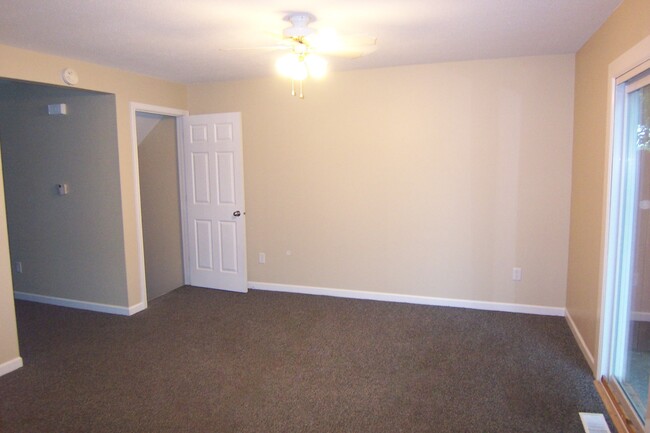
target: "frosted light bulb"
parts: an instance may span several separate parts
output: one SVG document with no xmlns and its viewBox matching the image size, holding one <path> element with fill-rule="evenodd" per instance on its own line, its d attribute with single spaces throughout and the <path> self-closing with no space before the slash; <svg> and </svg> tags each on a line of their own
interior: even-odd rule
<svg viewBox="0 0 650 433">
<path fill-rule="evenodd" d="M 305 60 L 309 72 L 309 76 L 318 79 L 322 78 L 326 75 L 327 71 L 327 61 L 321 57 L 314 55 L 308 55 Z"/>
<path fill-rule="evenodd" d="M 307 68 L 304 63 L 303 59 L 291 53 L 283 56 L 279 58 L 276 62 L 276 69 L 280 74 L 284 76 L 298 81 L 303 80 L 307 77 Z"/>
</svg>

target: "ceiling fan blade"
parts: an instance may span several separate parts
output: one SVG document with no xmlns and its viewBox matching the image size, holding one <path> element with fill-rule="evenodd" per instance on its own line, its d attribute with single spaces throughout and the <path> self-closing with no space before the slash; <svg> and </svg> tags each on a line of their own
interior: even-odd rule
<svg viewBox="0 0 650 433">
<path fill-rule="evenodd" d="M 317 34 L 309 36 L 306 42 L 311 51 L 325 55 L 352 58 L 358 58 L 374 52 L 377 48 L 376 44 L 377 38 L 365 35 L 338 35 L 334 30 L 328 29 L 324 29 Z"/>
<path fill-rule="evenodd" d="M 376 46 L 377 41 L 377 37 L 365 35 L 344 35 L 339 37 L 340 40 L 343 46 L 355 46 L 359 47 L 372 46 Z"/>
<path fill-rule="evenodd" d="M 377 50 L 377 45 L 370 45 L 372 46 L 353 47 L 355 46 L 345 47 L 341 47 L 329 49 L 314 49 L 313 52 L 324 55 L 328 56 L 348 58 L 358 58 L 372 53 Z"/>
<path fill-rule="evenodd" d="M 220 48 L 219 51 L 226 51 L 224 52 L 233 51 L 246 51 L 261 50 L 266 51 L 283 50 L 291 48 L 287 45 L 282 45 L 278 44 L 278 45 L 265 46 L 243 47 L 238 47 Z"/>
<path fill-rule="evenodd" d="M 266 36 L 270 36 L 275 40 L 271 41 L 271 45 L 257 45 L 236 47 L 232 47 L 220 48 L 220 51 L 246 51 L 261 50 L 270 51 L 279 50 L 290 49 L 294 46 L 296 42 L 294 40 L 286 38 L 280 34 L 275 33 L 271 32 L 265 32 Z"/>
</svg>

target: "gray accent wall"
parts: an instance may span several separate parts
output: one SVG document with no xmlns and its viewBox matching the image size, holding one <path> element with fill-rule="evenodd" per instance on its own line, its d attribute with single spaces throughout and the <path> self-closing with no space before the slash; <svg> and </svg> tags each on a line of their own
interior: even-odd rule
<svg viewBox="0 0 650 433">
<path fill-rule="evenodd" d="M 21 83 L 5 83 L 0 88 L 0 137 L 14 290 L 18 292 L 119 306 L 128 306 L 118 155 L 115 95 L 50 86 Z M 68 115 L 48 115 L 48 104 L 66 103 Z M 56 184 L 68 183 L 68 195 L 58 195 Z M 22 262 L 22 272 L 17 272 L 16 262 Z"/>
<path fill-rule="evenodd" d="M 142 113 L 137 113 L 136 124 L 138 139 L 138 162 L 139 168 L 143 232 L 147 298 L 151 300 L 183 285 L 183 268 L 180 211 L 176 121 L 174 117 Z"/>
</svg>

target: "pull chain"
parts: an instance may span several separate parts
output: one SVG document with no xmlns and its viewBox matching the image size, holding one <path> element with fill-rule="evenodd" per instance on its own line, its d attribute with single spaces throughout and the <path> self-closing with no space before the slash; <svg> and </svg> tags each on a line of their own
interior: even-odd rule
<svg viewBox="0 0 650 433">
<path fill-rule="evenodd" d="M 299 80 L 299 93 L 298 95 L 300 99 L 304 99 L 303 88 L 303 81 L 301 80 Z M 295 86 L 295 80 L 291 80 L 291 95 L 293 96 L 297 96 Z"/>
</svg>

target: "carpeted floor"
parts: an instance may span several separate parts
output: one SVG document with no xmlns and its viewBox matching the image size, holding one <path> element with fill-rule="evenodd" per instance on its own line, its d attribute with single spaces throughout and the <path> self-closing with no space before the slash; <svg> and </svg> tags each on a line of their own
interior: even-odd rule
<svg viewBox="0 0 650 433">
<path fill-rule="evenodd" d="M 245 295 L 183 287 L 150 303 L 149 309 L 129 318 L 18 301 L 17 312 L 23 368 L 0 378 L 0 432 L 177 432 L 262 433 L 321 432 L 325 433 L 508 432 L 562 433 L 583 432 L 578 412 L 604 412 L 589 370 L 563 318 L 252 291 Z"/>
</svg>

